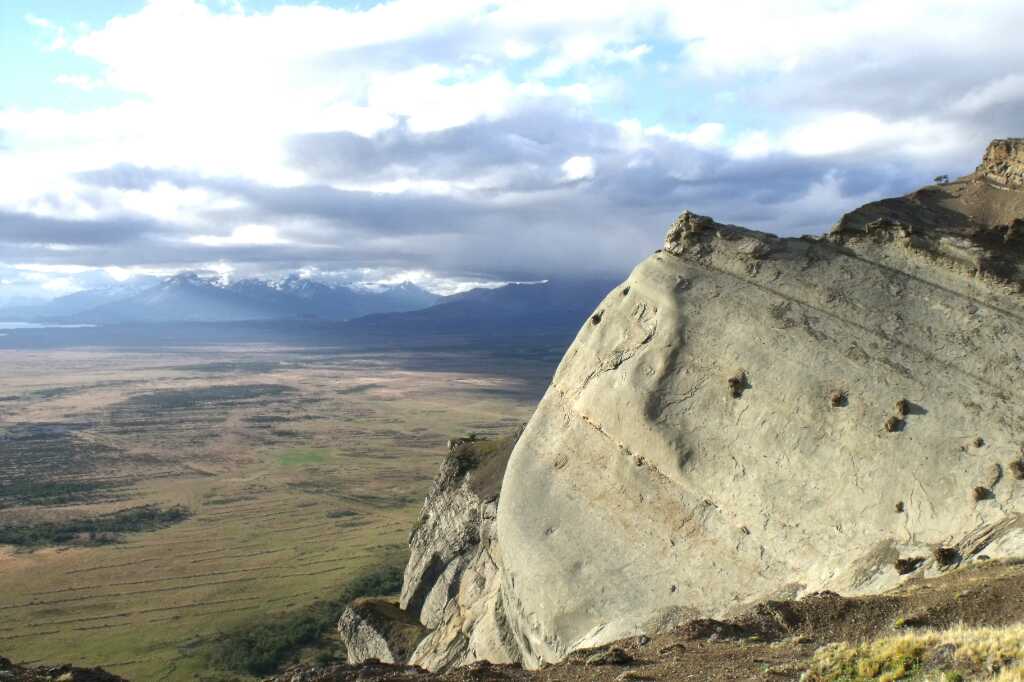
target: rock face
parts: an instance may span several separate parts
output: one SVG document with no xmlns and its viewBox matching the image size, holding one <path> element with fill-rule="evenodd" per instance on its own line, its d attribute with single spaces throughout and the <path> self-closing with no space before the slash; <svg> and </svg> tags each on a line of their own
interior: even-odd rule
<svg viewBox="0 0 1024 682">
<path fill-rule="evenodd" d="M 348 663 L 357 664 L 372 658 L 384 663 L 405 663 L 426 632 L 419 622 L 400 609 L 396 603 L 383 598 L 362 598 L 354 601 L 347 607 L 339 620 L 338 629 L 341 640 L 346 645 Z"/>
<path fill-rule="evenodd" d="M 1001 140 L 997 140 L 990 144 L 980 165 L 975 173 L 982 176 L 987 180 L 1006 186 L 1024 186 L 1024 138 L 1012 138 Z"/>
<path fill-rule="evenodd" d="M 433 671 L 482 660 L 538 667 L 573 652 L 637 635 L 652 635 L 686 620 L 729 618 L 764 600 L 797 598 L 826 590 L 852 595 L 877 593 L 976 559 L 1024 557 L 1024 140 L 993 141 L 977 171 L 964 178 L 866 205 L 842 217 L 826 237 L 785 239 L 686 212 L 669 228 L 664 247 L 639 265 L 588 317 L 519 441 L 454 441 L 410 540 L 411 553 L 401 596 L 402 618 L 418 620 L 428 631 L 408 660 Z"/>
<path fill-rule="evenodd" d="M 518 657 L 529 667 L 560 659 L 570 652 L 698 617 L 720 618 L 766 598 L 793 598 L 826 589 L 849 594 L 879 592 L 914 576 L 933 575 L 981 554 L 995 558 L 1024 555 L 1024 482 L 1009 474 L 1024 452 L 1024 142 L 1004 139 L 992 143 L 978 172 L 957 181 L 867 205 L 843 217 L 829 236 L 786 240 L 686 213 L 669 230 L 664 249 L 641 263 L 584 324 L 510 458 L 497 511 L 498 552 L 492 545 L 475 593 L 455 593 L 444 573 L 452 563 L 440 549 L 435 568 L 412 571 L 438 579 L 412 581 L 402 599 L 431 627 L 450 611 L 484 616 L 459 620 L 460 659 Z M 456 509 L 438 510 L 453 533 L 466 526 Z M 420 655 L 429 668 L 446 663 Z"/>
<path fill-rule="evenodd" d="M 339 631 L 348 648 L 350 664 L 374 658 L 384 662 L 406 662 L 434 670 L 444 669 L 484 658 L 495 663 L 517 662 L 520 654 L 507 628 L 498 597 L 500 588 L 495 538 L 495 523 L 501 483 L 510 454 L 522 430 L 497 440 L 457 439 L 449 442 L 449 451 L 425 501 L 420 519 L 410 536 L 410 558 L 406 568 L 399 607 L 380 608 L 380 600 L 361 600 L 354 603 L 339 620 Z M 414 651 L 407 643 L 411 641 L 410 622 L 419 628 Z"/>
<path fill-rule="evenodd" d="M 430 632 L 411 657 L 410 663 L 434 670 L 447 668 L 482 659 L 495 663 L 518 662 L 519 652 L 509 633 L 498 596 L 500 588 L 495 526 L 499 496 L 507 462 L 522 430 L 511 436 L 496 440 L 462 440 L 450 442 L 450 451 L 425 502 L 420 521 L 410 536 L 411 557 L 405 572 L 401 600 L 401 607 L 419 619 Z"/>
</svg>

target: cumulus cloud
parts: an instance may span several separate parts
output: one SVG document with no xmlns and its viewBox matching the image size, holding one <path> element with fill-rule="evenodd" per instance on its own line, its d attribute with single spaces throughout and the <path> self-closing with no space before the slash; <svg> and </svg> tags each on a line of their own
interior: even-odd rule
<svg viewBox="0 0 1024 682">
<path fill-rule="evenodd" d="M 572 156 L 565 161 L 561 166 L 565 179 L 571 181 L 593 178 L 595 172 L 595 163 L 593 157 L 589 156 Z"/>
<path fill-rule="evenodd" d="M 217 235 L 194 235 L 189 237 L 188 241 L 195 244 L 217 247 L 236 246 L 246 246 L 253 245 L 266 246 L 289 243 L 287 241 L 279 237 L 277 229 L 269 225 L 247 224 L 233 228 L 230 234 L 225 236 Z"/>
<path fill-rule="evenodd" d="M 60 51 L 69 61 L 53 86 L 67 98 L 90 92 L 116 93 L 101 106 L 41 106 L 23 100 L 0 110 L 0 236 L 5 262 L 94 268 L 110 277 L 214 265 L 247 274 L 316 268 L 318 272 L 372 273 L 383 279 L 410 273 L 424 282 L 490 282 L 620 273 L 658 244 L 665 225 L 683 208 L 786 234 L 823 231 L 844 211 L 871 199 L 912 190 L 937 174 L 968 172 L 991 137 L 1019 134 L 1019 110 L 1024 101 L 1024 45 L 1005 27 L 1024 23 L 1024 5 L 1006 0 L 965 3 L 948 0 L 734 3 L 464 0 L 442 3 L 394 0 L 355 10 L 286 2 L 259 13 L 237 3 L 218 6 L 191 0 L 150 0 L 141 9 L 85 31 L 61 26 L 44 17 L 27 18 L 40 50 Z"/>
</svg>

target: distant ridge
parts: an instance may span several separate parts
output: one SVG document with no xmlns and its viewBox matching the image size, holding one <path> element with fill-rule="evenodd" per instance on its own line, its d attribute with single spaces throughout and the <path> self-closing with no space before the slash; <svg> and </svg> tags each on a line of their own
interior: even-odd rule
<svg viewBox="0 0 1024 682">
<path fill-rule="evenodd" d="M 0 316 L 14 320 L 104 324 L 182 322 L 226 322 L 307 318 L 334 321 L 343 321 L 374 313 L 399 312 L 421 309 L 438 303 L 445 298 L 409 282 L 372 288 L 328 284 L 294 274 L 280 280 L 245 279 L 226 284 L 194 272 L 183 272 L 163 279 L 149 278 L 63 296 L 44 304 L 0 309 Z"/>
</svg>

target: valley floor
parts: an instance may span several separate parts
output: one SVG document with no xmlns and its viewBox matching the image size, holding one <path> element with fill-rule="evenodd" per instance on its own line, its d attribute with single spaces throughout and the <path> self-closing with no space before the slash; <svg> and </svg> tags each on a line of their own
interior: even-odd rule
<svg viewBox="0 0 1024 682">
<path fill-rule="evenodd" d="M 173 349 L 0 351 L 0 533 L 15 545 L 0 546 L 0 653 L 18 663 L 35 666 L 71 661 L 85 667 L 100 666 L 134 680 L 235 679 L 245 676 L 211 669 L 210 651 L 223 634 L 302 610 L 341 594 L 355 576 L 404 563 L 406 538 L 451 436 L 503 433 L 528 419 L 562 348 L 531 357 L 498 359 L 478 350 L 371 353 L 322 348 L 239 345 Z M 143 504 L 162 513 L 183 507 L 189 515 L 142 526 L 124 521 Z M 131 509 L 107 520 L 100 532 L 83 531 L 101 515 Z M 320 656 L 338 655 L 328 647 Z"/>
</svg>

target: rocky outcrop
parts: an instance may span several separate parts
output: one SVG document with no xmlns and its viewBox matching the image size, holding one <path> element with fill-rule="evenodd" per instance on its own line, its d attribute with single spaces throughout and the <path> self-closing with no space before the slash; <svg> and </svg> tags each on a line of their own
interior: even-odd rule
<svg viewBox="0 0 1024 682">
<path fill-rule="evenodd" d="M 15 664 L 0 655 L 0 680 L 15 682 L 128 682 L 123 678 L 107 672 L 102 668 L 84 668 L 68 665 L 28 667 Z"/>
<path fill-rule="evenodd" d="M 521 429 L 511 436 L 495 440 L 454 440 L 424 506 L 419 523 L 410 536 L 410 560 L 406 567 L 401 598 L 402 608 L 415 615 L 430 631 L 409 661 L 432 670 L 443 669 L 484 658 L 493 663 L 518 662 L 519 653 L 507 629 L 499 595 L 500 584 L 495 525 L 499 496 L 507 462 L 520 434 Z"/>
<path fill-rule="evenodd" d="M 637 267 L 586 320 L 518 443 L 454 441 L 412 537 L 400 607 L 430 630 L 409 660 L 433 671 L 482 660 L 537 667 L 617 640 L 662 632 L 681 622 L 715 623 L 767 600 L 792 599 L 828 590 L 851 595 L 878 593 L 979 559 L 1024 557 L 1024 191 L 1021 140 L 997 140 L 972 175 L 860 208 L 844 216 L 827 236 L 785 239 L 686 212 L 670 227 L 663 247 Z"/>
<path fill-rule="evenodd" d="M 507 629 L 498 596 L 500 587 L 495 537 L 495 522 L 501 485 L 508 459 L 522 429 L 508 437 L 497 439 L 460 438 L 449 441 L 449 451 L 425 501 L 420 518 L 410 536 L 410 558 L 406 568 L 399 605 L 386 610 L 378 607 L 380 600 L 353 603 L 339 622 L 339 630 L 348 648 L 350 664 L 375 659 L 385 662 L 406 662 L 434 670 L 445 669 L 483 658 L 495 663 L 517 662 L 519 653 Z M 409 640 L 409 622 L 421 628 L 417 646 L 405 653 Z"/>
<path fill-rule="evenodd" d="M 372 659 L 387 663 L 406 663 L 426 632 L 425 628 L 414 618 L 399 608 L 397 603 L 385 598 L 362 598 L 353 601 L 346 609 L 339 620 L 338 629 L 340 637 L 345 646 L 348 663 L 355 664 Z"/>
<path fill-rule="evenodd" d="M 855 595 L 887 590 L 914 576 L 934 575 L 979 556 L 1024 556 L 1024 483 L 1006 473 L 1021 458 L 1024 438 L 1024 192 L 1019 139 L 993 142 L 976 174 L 850 212 L 825 238 L 784 239 L 684 212 L 663 245 L 601 303 L 566 354 L 508 464 L 497 515 L 500 594 L 496 604 L 526 666 L 559 660 L 568 653 L 699 617 L 719 619 L 762 599 L 797 597 L 825 589 Z M 493 651 L 480 647 L 468 655 L 488 659 Z"/>
<path fill-rule="evenodd" d="M 1006 186 L 1024 186 L 1024 138 L 1011 138 L 993 141 L 987 149 L 982 162 L 974 174 L 990 181 Z"/>
</svg>

